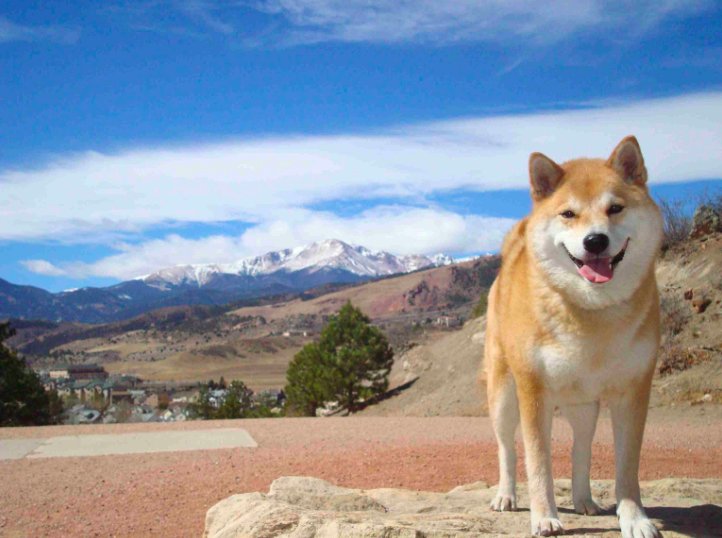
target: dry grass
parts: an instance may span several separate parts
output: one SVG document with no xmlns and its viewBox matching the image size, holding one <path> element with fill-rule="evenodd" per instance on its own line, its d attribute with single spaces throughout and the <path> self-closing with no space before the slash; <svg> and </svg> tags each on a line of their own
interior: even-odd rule
<svg viewBox="0 0 722 538">
<path fill-rule="evenodd" d="M 103 364 L 110 373 L 123 373 L 132 374 L 148 380 L 175 382 L 194 382 L 223 377 L 228 380 L 237 379 L 241 380 L 254 391 L 272 388 L 282 388 L 285 384 L 285 375 L 288 364 L 308 339 L 279 337 L 269 341 L 255 341 L 241 340 L 232 344 L 214 345 L 173 354 L 163 360 L 151 361 L 127 360 L 115 361 Z"/>
</svg>

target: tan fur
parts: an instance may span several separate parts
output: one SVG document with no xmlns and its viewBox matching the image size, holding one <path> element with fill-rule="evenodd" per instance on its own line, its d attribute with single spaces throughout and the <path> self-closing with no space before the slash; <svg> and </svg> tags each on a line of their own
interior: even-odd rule
<svg viewBox="0 0 722 538">
<path fill-rule="evenodd" d="M 659 303 L 652 259 L 626 268 L 623 259 L 614 271 L 627 280 L 633 277 L 623 271 L 635 271 L 635 289 L 615 291 L 598 300 L 594 294 L 608 284 L 588 284 L 579 275 L 579 292 L 572 293 L 564 283 L 575 277 L 573 263 L 558 270 L 570 273 L 558 279 L 539 258 L 538 239 L 552 226 L 563 233 L 566 227 L 577 227 L 581 233 L 596 226 L 612 228 L 624 218 L 658 219 L 658 211 L 647 191 L 643 160 L 632 170 L 625 168 L 638 145 L 634 138 L 626 138 L 608 160 L 578 159 L 559 165 L 538 160 L 544 156 L 531 155 L 533 212 L 510 231 L 502 246 L 502 268 L 489 293 L 485 356 L 489 406 L 500 443 L 500 493 L 492 508 L 499 510 L 515 508 L 513 469 L 516 457 L 509 453 L 509 429 L 516 430 L 513 405 L 518 405 L 526 456 L 533 534 L 561 534 L 552 488 L 550 434 L 553 408 L 567 409 L 576 435 L 590 439 L 575 442 L 575 509 L 590 514 L 598 510 L 588 491 L 588 461 L 592 435 L 596 413 L 600 399 L 610 404 L 616 436 L 618 513 L 624 536 L 658 536 L 641 508 L 637 477 L 640 450 L 659 335 Z M 609 215 L 599 200 L 607 200 L 624 205 L 622 214 Z M 559 216 L 573 202 L 581 208 L 577 218 L 566 220 Z M 644 247 L 645 237 L 636 237 L 629 242 L 629 250 Z M 651 222 L 650 229 L 658 229 L 658 222 Z M 658 244 L 657 236 L 645 239 Z"/>
</svg>

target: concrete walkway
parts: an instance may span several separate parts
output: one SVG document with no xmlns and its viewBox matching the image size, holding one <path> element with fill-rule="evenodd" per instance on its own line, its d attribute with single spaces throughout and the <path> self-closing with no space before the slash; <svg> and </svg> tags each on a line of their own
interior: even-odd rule
<svg viewBox="0 0 722 538">
<path fill-rule="evenodd" d="M 237 428 L 220 428 L 212 430 L 207 429 L 201 430 L 112 434 L 96 434 L 52 437 L 44 439 L 12 439 L 0 440 L 0 460 L 31 458 L 76 457 L 126 454 L 172 452 L 232 448 L 254 448 L 259 446 L 245 429 Z"/>
</svg>

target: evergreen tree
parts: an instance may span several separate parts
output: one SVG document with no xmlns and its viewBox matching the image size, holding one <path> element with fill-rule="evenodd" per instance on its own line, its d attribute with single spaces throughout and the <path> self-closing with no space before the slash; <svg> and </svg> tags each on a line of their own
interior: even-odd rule
<svg viewBox="0 0 722 538">
<path fill-rule="evenodd" d="M 284 390 L 286 394 L 287 407 L 297 413 L 307 416 L 315 416 L 316 409 L 323 406 L 325 401 L 332 399 L 333 395 L 329 388 L 329 384 L 326 378 L 331 365 L 324 365 L 318 344 L 314 342 L 306 345 L 296 354 L 287 371 L 287 385 Z"/>
<path fill-rule="evenodd" d="M 388 376 L 393 360 L 393 352 L 385 336 L 378 328 L 371 325 L 368 317 L 348 302 L 341 309 L 337 315 L 332 317 L 322 331 L 318 342 L 304 347 L 295 357 L 288 370 L 286 392 L 290 406 L 307 415 L 314 415 L 316 409 L 326 401 L 335 400 L 350 412 L 355 411 L 361 402 L 386 391 L 388 387 Z"/>
<path fill-rule="evenodd" d="M 62 411 L 62 405 L 57 396 L 51 399 L 45 390 L 36 373 L 16 353 L 5 346 L 3 342 L 12 336 L 15 331 L 9 327 L 9 323 L 1 323 L 0 328 L 0 426 L 12 426 L 43 425 L 56 423 Z"/>
</svg>

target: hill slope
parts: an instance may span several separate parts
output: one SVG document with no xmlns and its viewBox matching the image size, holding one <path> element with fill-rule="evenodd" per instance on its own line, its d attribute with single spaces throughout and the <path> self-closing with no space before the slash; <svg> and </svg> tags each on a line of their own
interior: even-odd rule
<svg viewBox="0 0 722 538">
<path fill-rule="evenodd" d="M 711 403 L 722 403 L 722 276 L 722 234 L 714 233 L 704 237 L 684 242 L 664 254 L 658 263 L 657 276 L 661 294 L 663 321 L 663 339 L 653 386 L 652 406 Z M 483 353 L 484 319 L 468 321 L 462 330 L 420 339 L 418 344 L 396 358 L 391 377 L 391 389 L 397 388 L 416 378 L 415 382 L 395 395 L 363 410 L 361 414 L 422 416 L 486 414 L 485 390 L 481 369 Z"/>
</svg>

